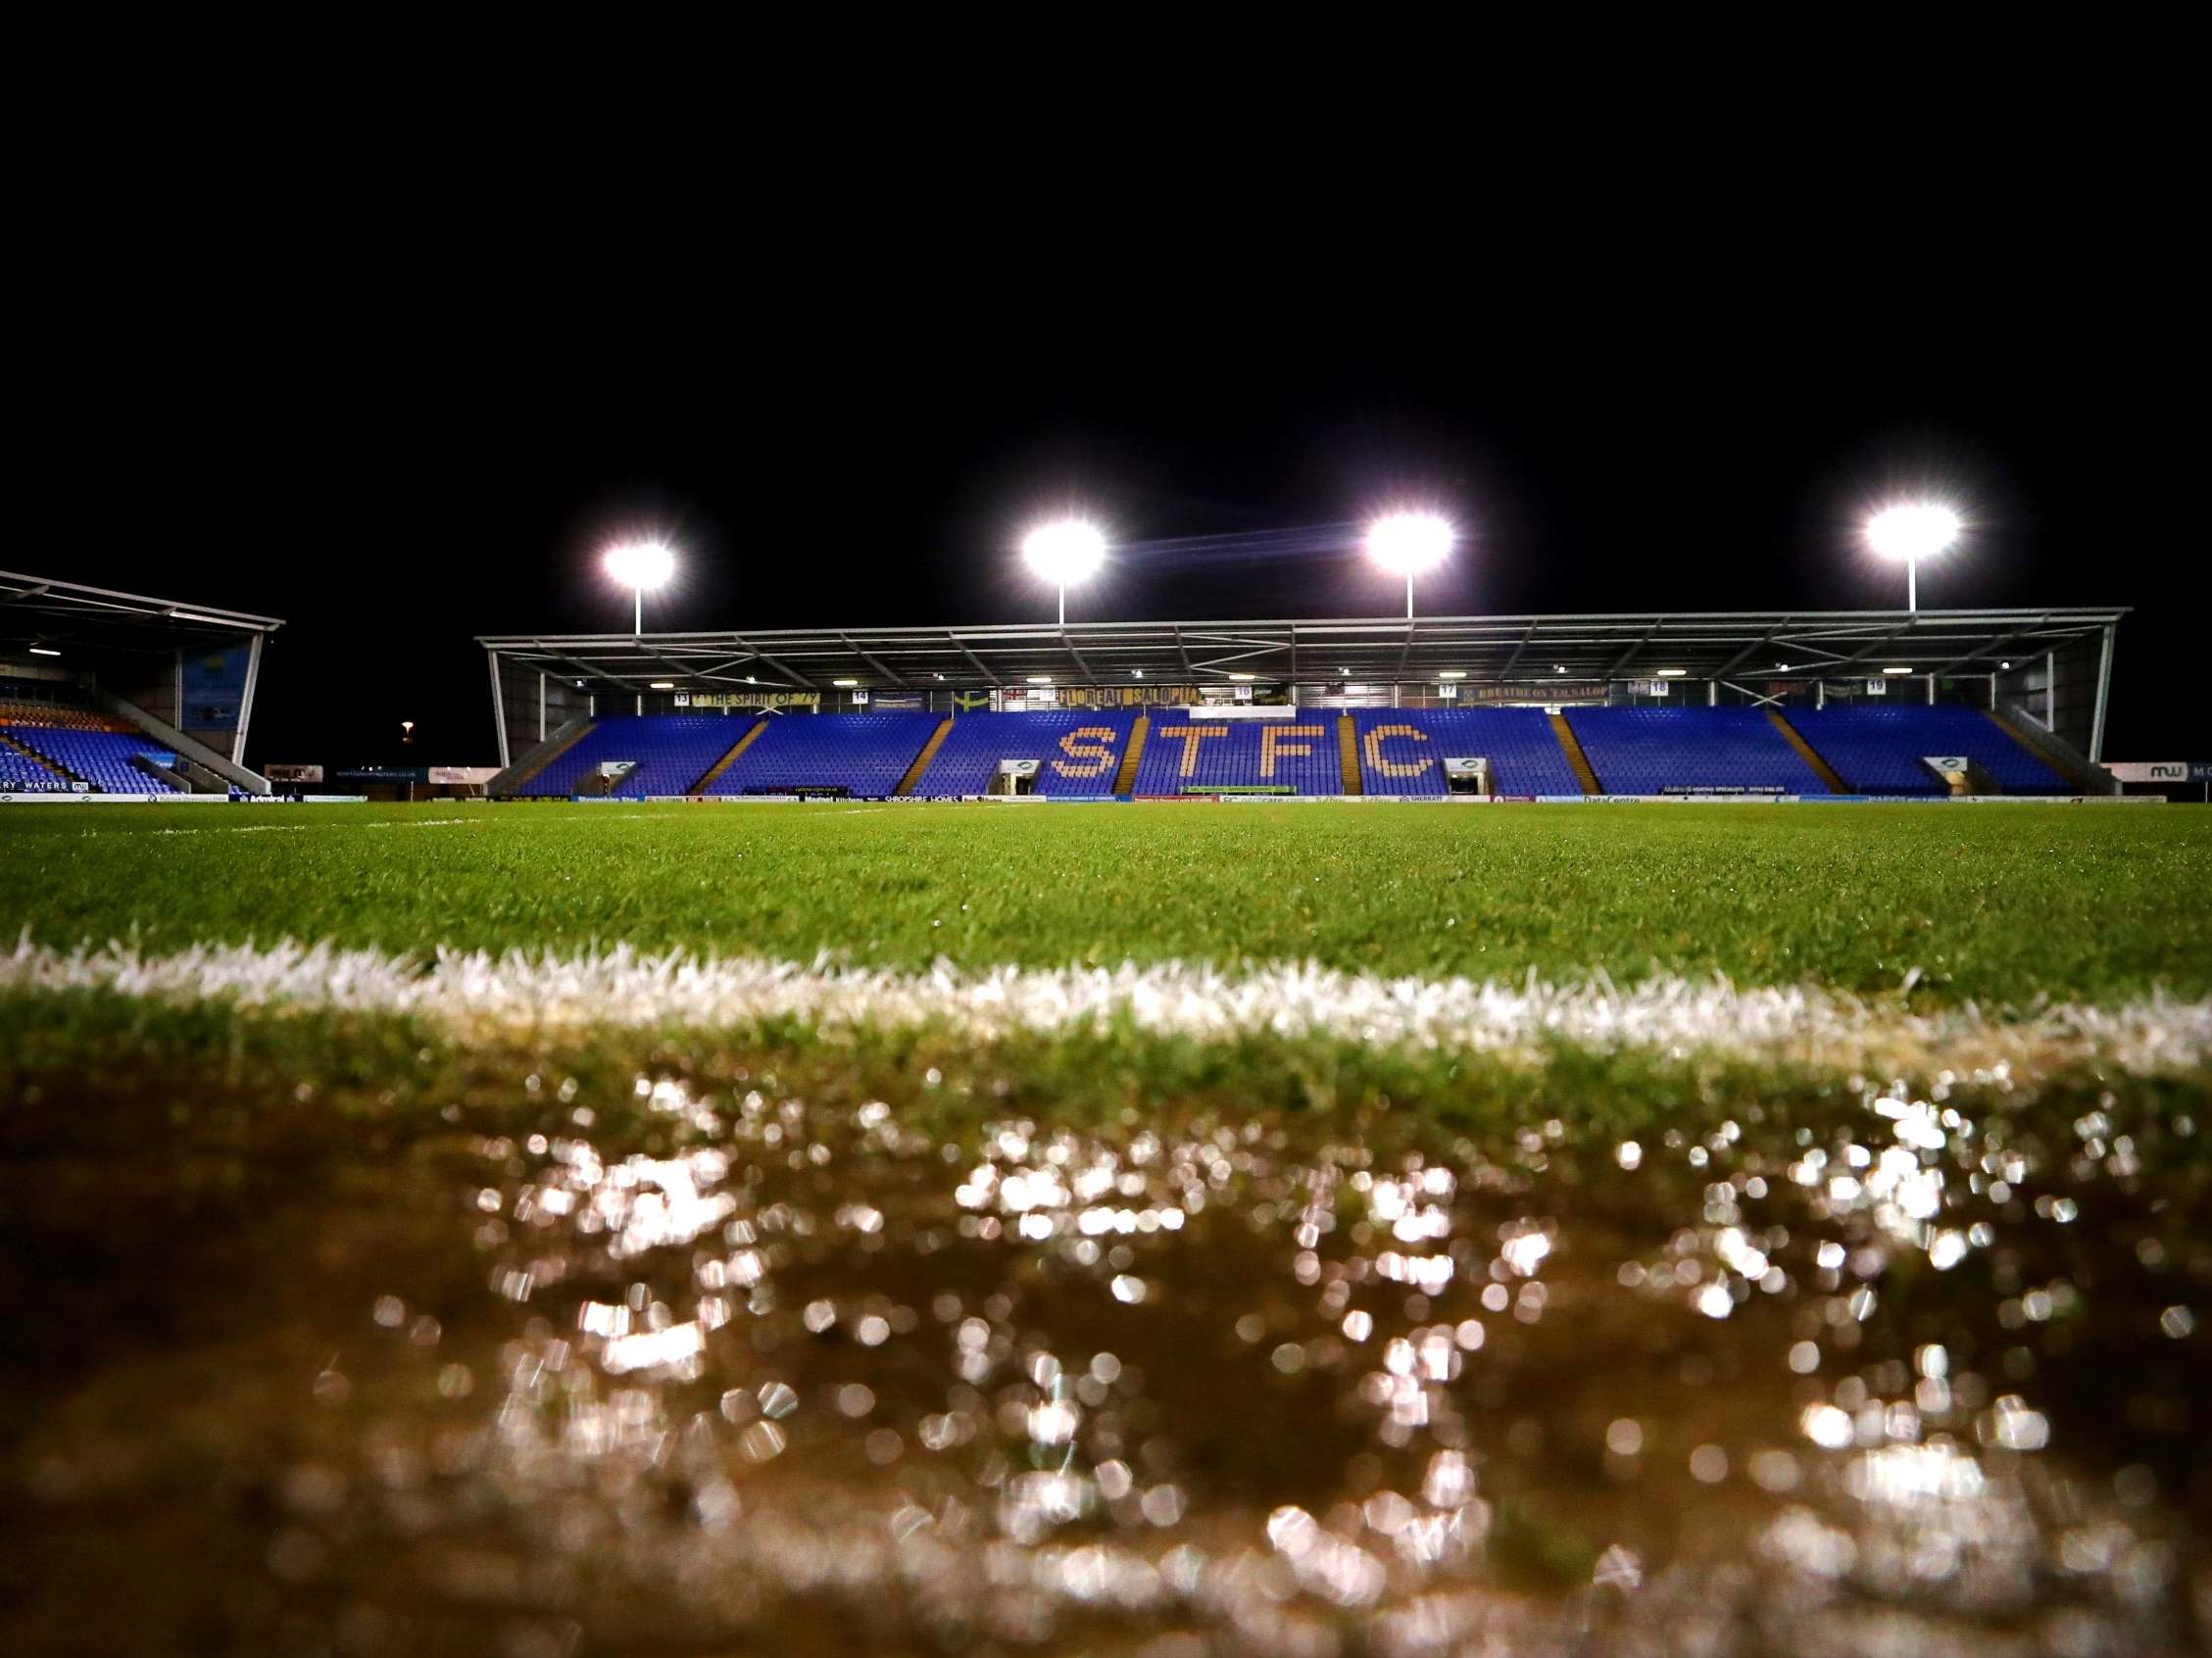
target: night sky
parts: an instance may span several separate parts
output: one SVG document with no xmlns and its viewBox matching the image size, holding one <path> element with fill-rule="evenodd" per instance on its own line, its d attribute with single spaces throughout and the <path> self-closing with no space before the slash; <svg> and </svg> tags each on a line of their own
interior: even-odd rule
<svg viewBox="0 0 2212 1658">
<path fill-rule="evenodd" d="M 1942 492 L 1971 520 L 1968 543 L 1922 577 L 1927 606 L 2125 604 L 2107 757 L 2204 757 L 2212 743 L 2181 697 L 2197 565 L 2195 367 L 2173 334 L 2183 279 L 2172 250 L 2119 234 L 2156 187 L 2040 172 L 2025 156 L 2012 190 L 1902 209 L 1871 184 L 1788 231 L 1726 201 L 1687 205 L 1652 182 L 1531 230 L 1466 208 L 1457 233 L 1406 238 L 1352 224 L 1315 253 L 1269 231 L 1265 210 L 1132 222 L 1096 208 L 1047 231 L 975 201 L 930 235 L 925 198 L 844 202 L 832 217 L 779 194 L 740 244 L 610 231 L 592 258 L 444 217 L 381 237 L 311 219 L 282 268 L 240 283 L 229 266 L 191 270 L 158 309 L 106 319 L 36 455 L 71 529 L 66 542 L 11 553 L 11 567 L 285 616 L 268 657 L 248 759 L 481 763 L 496 757 L 479 632 L 627 629 L 629 601 L 598 572 L 598 552 L 624 532 L 656 533 L 681 550 L 679 585 L 648 601 L 648 628 L 984 622 L 1049 617 L 1052 598 L 1013 558 L 1023 524 L 1072 505 L 1125 545 L 1347 523 L 1401 502 L 1443 507 L 1467 532 L 1454 563 L 1422 584 L 1428 613 L 1902 606 L 1904 573 L 1858 551 L 1853 531 L 1867 506 L 1898 493 Z M 1390 615 L 1401 592 L 1351 553 L 1251 556 L 1125 555 L 1071 600 L 1071 618 Z"/>
</svg>

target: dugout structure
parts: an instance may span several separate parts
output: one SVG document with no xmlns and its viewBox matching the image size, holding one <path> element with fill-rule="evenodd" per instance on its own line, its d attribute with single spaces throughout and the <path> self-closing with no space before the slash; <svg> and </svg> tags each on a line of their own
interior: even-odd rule
<svg viewBox="0 0 2212 1658">
<path fill-rule="evenodd" d="M 1226 621 L 1149 621 L 483 636 L 503 768 L 575 722 L 610 714 L 782 709 L 826 711 L 923 709 L 940 712 L 1286 702 L 1302 707 L 1708 706 L 1817 707 L 1905 700 L 1987 707 L 2093 763 L 2100 760 L 2121 607 L 1895 611 L 1734 611 Z"/>
</svg>

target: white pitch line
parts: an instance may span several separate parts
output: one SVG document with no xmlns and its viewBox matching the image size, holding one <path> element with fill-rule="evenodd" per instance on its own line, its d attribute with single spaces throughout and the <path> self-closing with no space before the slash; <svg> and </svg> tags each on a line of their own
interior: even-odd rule
<svg viewBox="0 0 2212 1658">
<path fill-rule="evenodd" d="M 420 1015 L 470 1028 L 684 1027 L 740 1030 L 785 1019 L 836 1031 L 888 1031 L 935 1025 L 973 1042 L 1124 1027 L 1158 1037 L 1226 1043 L 1253 1037 L 1336 1039 L 1364 1046 L 1541 1056 L 1547 1046 L 1876 1069 L 1879 1074 L 2036 1070 L 2095 1058 L 2138 1072 L 2193 1070 L 2212 1062 L 2212 1002 L 2157 995 L 2109 1005 L 2060 1004 L 2006 1018 L 1969 1006 L 1913 1012 L 1894 1000 L 1866 1000 L 1811 987 L 1750 988 L 1666 976 L 1618 989 L 1602 976 L 1578 984 L 1384 977 L 1294 963 L 1230 971 L 1171 962 L 1104 968 L 935 967 L 923 972 L 638 951 L 625 947 L 578 955 L 443 951 L 432 961 L 324 945 L 201 946 L 155 956 L 119 945 L 64 951 L 25 941 L 0 958 L 0 995 L 90 989 L 173 1002 L 221 1001 L 280 1011 L 324 1009 Z"/>
</svg>

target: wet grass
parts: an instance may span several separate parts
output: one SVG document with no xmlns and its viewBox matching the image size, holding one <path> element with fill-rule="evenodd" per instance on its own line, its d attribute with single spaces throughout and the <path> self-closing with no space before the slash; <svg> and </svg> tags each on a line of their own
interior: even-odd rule
<svg viewBox="0 0 2212 1658">
<path fill-rule="evenodd" d="M 62 946 L 133 938 L 151 951 L 290 936 L 425 952 L 440 946 L 571 950 L 609 944 L 805 959 L 826 951 L 870 965 L 1291 960 L 1398 973 L 1578 979 L 1599 967 L 1622 982 L 1662 971 L 1885 993 L 1918 972 L 1922 996 L 2023 1005 L 2040 997 L 2103 1000 L 2164 986 L 2187 997 L 2212 992 L 2212 815 L 2183 808 L 1837 806 L 1454 807 L 1322 805 L 1186 806 L 482 806 L 446 803 L 415 807 L 18 807 L 0 815 L 0 933 Z"/>
<path fill-rule="evenodd" d="M 1765 1651 L 1829 1650 L 1868 1617 L 1904 1644 L 1997 1654 L 2024 1632 L 2069 1650 L 2187 1651 L 2212 1479 L 2201 1431 L 2212 1181 L 2200 1078 L 1958 1082 L 1902 1130 L 1870 1084 L 1684 1061 L 1451 1062 L 1295 1042 L 1227 1052 L 1104 1034 L 977 1049 L 921 1032 L 845 1042 L 652 1031 L 468 1041 L 411 1019 L 155 1005 L 90 993 L 0 1003 L 0 1327 L 37 1335 L 0 1348 L 1 1639 L 20 1651 L 467 1653 L 1142 1649 L 1183 1631 L 1225 1652 L 1308 1652 L 1344 1634 L 1387 1650 L 1376 1617 L 1609 1653 L 1741 1620 Z M 588 1320 L 625 1304 L 634 1330 L 711 1325 L 695 1359 L 629 1369 Z M 1082 1242 L 1085 1203 L 1154 1211 L 1177 1201 L 1188 1222 Z M 1012 1197 L 1008 1176 L 1113 1169 L 1103 1196 Z M 1933 1216 L 1856 1186 L 1874 1170 L 1941 1175 Z M 1804 1425 L 1824 1407 L 1856 1421 L 1854 1443 L 1816 1443 Z M 1036 1413 L 1058 1398 L 1081 1404 L 1067 1444 Z M 1450 1266 L 1425 1289 L 1403 1280 L 1414 1256 Z M 725 1192 L 735 1205 L 686 1222 L 683 1204 Z M 1738 1292 L 1725 1318 L 1697 1298 L 1718 1281 Z M 1939 1269 L 1937 1233 L 1972 1240 Z"/>
</svg>

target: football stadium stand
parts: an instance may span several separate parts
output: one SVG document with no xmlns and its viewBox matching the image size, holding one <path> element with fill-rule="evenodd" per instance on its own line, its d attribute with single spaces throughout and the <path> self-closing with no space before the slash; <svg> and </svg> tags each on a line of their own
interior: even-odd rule
<svg viewBox="0 0 2212 1658">
<path fill-rule="evenodd" d="M 167 794 L 179 792 L 172 783 L 134 763 L 141 757 L 168 769 L 178 764 L 175 753 L 107 716 L 69 707 L 0 704 L 0 730 L 18 750 L 28 751 L 59 776 L 59 788 L 66 791 L 73 782 L 86 784 L 93 792 L 116 794 Z M 26 772 L 25 788 L 43 790 L 52 787 Z M 10 766 L 11 780 L 18 769 Z"/>
<path fill-rule="evenodd" d="M 1289 718 L 1209 718 L 1205 709 L 1151 709 L 1149 737 L 1134 781 L 1135 795 L 1155 797 L 1223 791 L 1243 791 L 1333 796 L 1344 792 L 1335 710 L 1302 711 Z"/>
<path fill-rule="evenodd" d="M 1565 717 L 1605 794 L 1644 795 L 1721 790 L 1818 796 L 1832 791 L 1759 709 L 1745 707 L 1591 707 L 1570 709 Z"/>
<path fill-rule="evenodd" d="M 0 793 L 42 793 L 68 791 L 69 780 L 34 756 L 14 746 L 12 740 L 0 739 Z"/>
<path fill-rule="evenodd" d="M 1572 796 L 1583 793 L 1543 709 L 1531 707 L 1450 709 L 1360 709 L 1354 715 L 1362 793 L 1379 796 L 1440 796 L 1448 793 L 1443 764 L 1445 757 L 1489 759 L 1494 792 L 1504 795 Z"/>
<path fill-rule="evenodd" d="M 631 769 L 614 780 L 606 792 L 624 799 L 687 794 L 743 738 L 753 722 L 716 715 L 664 714 L 603 719 L 526 781 L 518 792 L 528 796 L 565 798 L 583 792 L 603 765 L 631 761 Z"/>
<path fill-rule="evenodd" d="M 1939 795 L 1948 792 L 1925 760 L 1939 756 L 1964 756 L 2006 793 L 2040 795 L 2072 794 L 2074 787 L 1989 714 L 1971 707 L 1904 705 L 1790 711 L 1790 722 L 1855 793 L 1887 795 Z"/>
<path fill-rule="evenodd" d="M 718 797 L 828 790 L 868 797 L 890 797 L 942 722 L 942 715 L 916 711 L 772 716 L 756 740 L 711 784 L 709 794 Z"/>
<path fill-rule="evenodd" d="M 1535 707 L 1312 709 L 1260 718 L 1188 707 L 956 713 L 913 711 L 749 716 L 679 714 L 605 717 L 556 742 L 515 792 L 538 798 L 839 793 L 860 797 L 959 798 L 995 793 L 1003 761 L 1038 761 L 1032 792 L 1045 797 L 1163 796 L 1224 792 L 1411 798 L 1448 795 L 1447 758 L 1487 759 L 1491 794 L 1508 796 L 1739 794 L 1939 796 L 1951 791 L 1927 760 L 1953 756 L 1968 759 L 1983 792 L 2056 796 L 2077 787 L 1995 717 L 1970 707 L 1910 705 L 1771 711 L 1743 707 L 1588 707 L 1552 715 Z M 21 721 L 0 704 L 0 793 L 67 789 L 79 779 L 104 792 L 160 793 L 169 786 L 134 763 L 133 756 L 173 766 L 176 756 L 99 714 L 45 708 Z"/>
<path fill-rule="evenodd" d="M 953 797 L 990 794 L 1002 760 L 1041 760 L 1034 792 L 1049 796 L 1104 796 L 1111 793 L 1137 714 L 1131 709 L 1044 711 L 1032 713 L 973 713 L 955 715 L 943 742 L 911 792 L 917 796 Z"/>
</svg>

